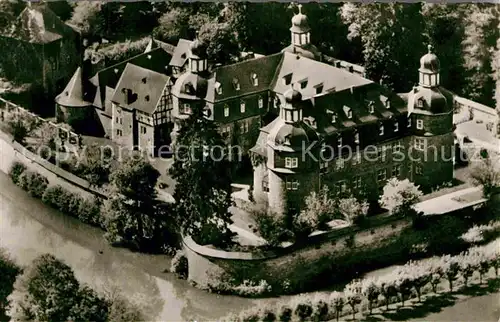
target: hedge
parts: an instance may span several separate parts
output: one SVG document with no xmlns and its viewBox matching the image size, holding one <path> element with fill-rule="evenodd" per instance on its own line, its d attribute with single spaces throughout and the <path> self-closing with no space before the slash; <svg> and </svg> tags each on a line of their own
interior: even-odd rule
<svg viewBox="0 0 500 322">
<path fill-rule="evenodd" d="M 454 283 L 458 278 L 462 278 L 465 288 L 474 272 L 478 273 L 480 285 L 489 271 L 493 268 L 497 279 L 500 267 L 500 239 L 485 246 L 474 247 L 456 256 L 445 255 L 418 262 L 409 262 L 390 273 L 379 278 L 368 278 L 351 281 L 342 292 L 303 294 L 281 302 L 274 306 L 265 305 L 260 307 L 256 306 L 237 315 L 232 314 L 223 320 L 228 321 L 268 321 L 270 315 L 278 317 L 280 321 L 290 321 L 292 313 L 297 320 L 321 320 L 338 319 L 342 315 L 349 313 L 353 314 L 353 320 L 357 312 L 362 311 L 359 306 L 362 302 L 368 303 L 369 315 L 372 309 L 381 305 L 390 305 L 396 297 L 404 307 L 405 301 L 415 293 L 419 303 L 422 295 L 426 290 L 425 285 L 432 285 L 432 292 L 437 293 L 436 285 L 444 281 L 448 283 L 449 292 L 453 291 Z"/>
<path fill-rule="evenodd" d="M 26 170 L 26 166 L 22 163 L 17 161 L 13 163 L 9 172 L 9 176 L 10 176 L 13 183 L 17 185 L 19 181 L 19 178 L 24 171 Z"/>
<path fill-rule="evenodd" d="M 42 197 L 48 185 L 48 181 L 47 178 L 37 173 L 28 170 L 23 172 L 19 177 L 18 184 L 21 188 L 28 192 L 29 195 L 38 198 Z"/>
</svg>

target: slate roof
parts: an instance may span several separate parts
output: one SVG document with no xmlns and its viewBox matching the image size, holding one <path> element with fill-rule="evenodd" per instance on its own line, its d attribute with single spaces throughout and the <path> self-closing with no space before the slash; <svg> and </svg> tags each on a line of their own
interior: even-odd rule
<svg viewBox="0 0 500 322">
<path fill-rule="evenodd" d="M 94 106 L 101 108 L 105 105 L 109 105 L 111 97 L 106 94 L 110 92 L 106 88 L 114 89 L 116 86 L 125 68 L 128 63 L 141 67 L 146 68 L 159 73 L 167 73 L 166 62 L 172 57 L 165 50 L 160 47 L 133 57 L 127 60 L 101 70 L 94 75 L 89 81 L 97 88 L 96 92 L 96 96 L 94 99 Z M 106 110 L 104 111 L 111 112 Z"/>
<path fill-rule="evenodd" d="M 21 13 L 12 26 L 10 31 L 7 36 L 33 43 L 40 44 L 46 44 L 60 39 L 66 36 L 74 34 L 74 30 L 68 26 L 51 10 L 44 4 L 32 4 L 31 6 L 27 6 Z"/>
<path fill-rule="evenodd" d="M 63 106 L 72 107 L 82 107 L 91 106 L 92 103 L 84 101 L 83 95 L 82 78 L 82 72 L 80 66 L 74 74 L 68 83 L 63 91 L 55 99 L 57 103 Z"/>
<path fill-rule="evenodd" d="M 178 67 L 182 67 L 185 63 L 189 56 L 190 48 L 192 41 L 184 39 L 179 39 L 178 43 L 173 52 L 172 57 L 169 63 L 170 66 Z"/>
<path fill-rule="evenodd" d="M 266 90 L 270 89 L 276 71 L 279 67 L 283 54 L 279 53 L 271 55 L 252 59 L 230 65 L 222 66 L 214 70 L 211 81 L 209 83 L 206 100 L 211 102 L 215 102 Z M 258 85 L 254 86 L 252 74 L 256 74 L 258 81 Z M 216 93 L 216 86 L 222 86 L 222 94 Z M 239 83 L 239 90 L 236 89 L 235 82 Z"/>
<path fill-rule="evenodd" d="M 169 82 L 170 77 L 129 63 L 126 66 L 116 87 L 113 95 L 112 102 L 128 109 L 135 109 L 152 115 L 166 86 Z M 130 90 L 135 99 L 128 102 L 126 100 L 127 90 Z"/>
</svg>

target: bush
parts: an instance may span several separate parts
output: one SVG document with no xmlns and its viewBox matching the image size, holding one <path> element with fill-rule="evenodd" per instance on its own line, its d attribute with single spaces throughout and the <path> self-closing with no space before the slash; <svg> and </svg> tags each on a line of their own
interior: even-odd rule
<svg viewBox="0 0 500 322">
<path fill-rule="evenodd" d="M 59 209 L 59 210 L 63 208 L 62 204 L 67 202 L 67 198 L 69 194 L 65 189 L 58 185 L 54 186 L 52 186 L 47 188 L 44 193 L 42 197 L 42 201 L 46 204 L 54 208 Z"/>
<path fill-rule="evenodd" d="M 285 223 L 284 218 L 276 214 L 269 213 L 265 211 L 255 211 L 254 216 L 260 236 L 265 239 L 270 246 L 279 246 L 282 242 L 291 240 L 294 236 L 293 232 L 287 228 Z"/>
<path fill-rule="evenodd" d="M 13 163 L 9 172 L 9 176 L 10 176 L 12 181 L 14 184 L 18 184 L 19 180 L 19 178 L 24 171 L 26 170 L 26 166 L 22 163 L 16 161 L 16 162 Z"/>
<path fill-rule="evenodd" d="M 100 211 L 101 205 L 102 203 L 99 198 L 94 196 L 92 199 L 82 199 L 77 210 L 78 217 L 82 222 L 90 224 L 95 226 L 102 227 L 103 225 L 103 218 Z"/>
<path fill-rule="evenodd" d="M 23 189 L 28 192 L 29 195 L 33 197 L 40 198 L 42 197 L 48 185 L 48 180 L 43 176 L 37 173 L 30 171 L 24 171 L 19 178 L 18 185 Z"/>
<path fill-rule="evenodd" d="M 178 250 L 171 262 L 170 272 L 175 274 L 184 279 L 187 278 L 188 274 L 188 262 L 184 252 L 182 250 Z"/>
</svg>

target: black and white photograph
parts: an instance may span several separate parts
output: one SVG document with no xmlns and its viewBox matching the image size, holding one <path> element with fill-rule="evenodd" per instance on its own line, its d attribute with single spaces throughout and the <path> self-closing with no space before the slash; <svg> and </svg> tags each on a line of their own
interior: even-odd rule
<svg viewBox="0 0 500 322">
<path fill-rule="evenodd" d="M 136 322 L 143 321 L 200 322 L 399 321 L 500 322 L 500 1 L 469 1 L 246 2 L 154 1 L 0 0 L 0 321 L 82 322 Z"/>
</svg>

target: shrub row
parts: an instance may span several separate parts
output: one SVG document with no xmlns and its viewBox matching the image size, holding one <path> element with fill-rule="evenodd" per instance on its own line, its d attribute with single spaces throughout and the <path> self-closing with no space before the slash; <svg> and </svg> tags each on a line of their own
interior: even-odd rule
<svg viewBox="0 0 500 322">
<path fill-rule="evenodd" d="M 343 292 L 304 294 L 292 298 L 275 306 L 258 306 L 242 312 L 238 315 L 231 315 L 224 320 L 229 321 L 274 321 L 309 320 L 322 321 L 336 318 L 348 312 L 353 313 L 353 320 L 361 302 L 366 302 L 369 312 L 383 303 L 387 306 L 397 298 L 404 306 L 405 300 L 415 294 L 419 302 L 426 289 L 425 286 L 430 285 L 432 292 L 437 293 L 437 286 L 444 281 L 448 283 L 448 287 L 451 292 L 457 279 L 461 278 L 465 287 L 475 271 L 479 274 L 479 282 L 481 283 L 488 272 L 493 268 L 497 279 L 500 266 L 500 240 L 495 241 L 485 246 L 472 248 L 456 256 L 445 255 L 418 262 L 409 262 L 387 275 L 377 278 L 369 278 L 353 281 L 346 286 Z"/>
<path fill-rule="evenodd" d="M 58 185 L 49 187 L 47 178 L 35 172 L 27 170 L 23 163 L 15 162 L 9 171 L 12 181 L 26 191 L 32 196 L 40 199 L 46 204 L 66 214 L 77 218 L 83 222 L 89 224 L 102 227 L 103 221 L 100 212 L 101 201 L 96 197 L 89 199 L 84 199 L 78 194 L 70 192 Z"/>
</svg>

